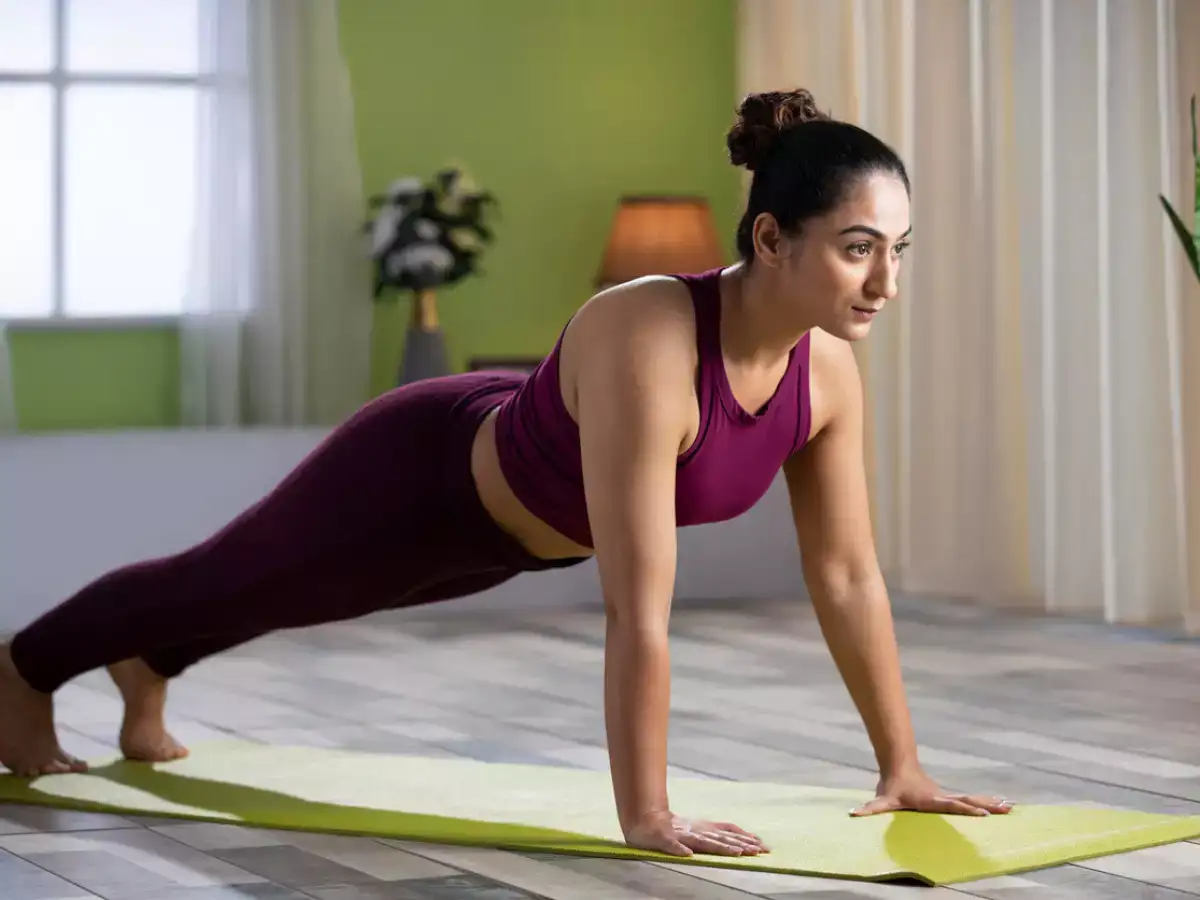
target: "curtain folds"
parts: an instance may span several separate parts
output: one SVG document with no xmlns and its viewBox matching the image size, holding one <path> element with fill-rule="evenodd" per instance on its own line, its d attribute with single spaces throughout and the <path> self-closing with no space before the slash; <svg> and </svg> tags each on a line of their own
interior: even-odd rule
<svg viewBox="0 0 1200 900">
<path fill-rule="evenodd" d="M 740 5 L 740 92 L 806 85 L 825 109 L 879 133 L 902 153 L 914 178 L 913 239 L 900 297 L 857 350 L 867 386 L 870 426 L 868 455 L 878 547 L 891 583 L 900 590 L 971 598 L 1121 622 L 1200 630 L 1200 371 L 1185 350 L 1200 340 L 1200 292 L 1156 198 L 1163 192 L 1181 209 L 1191 206 L 1191 168 L 1186 103 L 1200 88 L 1198 64 L 1183 52 L 1186 34 L 1200 34 L 1200 8 L 1173 0 L 746 0 Z"/>
<path fill-rule="evenodd" d="M 181 327 L 181 380 L 183 424 L 189 427 L 309 426 L 334 424 L 368 398 L 372 293 L 361 225 L 367 212 L 356 147 L 352 98 L 346 67 L 339 51 L 337 0 L 201 0 L 202 54 L 212 85 L 203 104 L 199 132 L 200 174 L 192 274 Z"/>
</svg>

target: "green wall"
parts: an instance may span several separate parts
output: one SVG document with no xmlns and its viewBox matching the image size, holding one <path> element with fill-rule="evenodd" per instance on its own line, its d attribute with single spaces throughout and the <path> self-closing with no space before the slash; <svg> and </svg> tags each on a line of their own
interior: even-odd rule
<svg viewBox="0 0 1200 900">
<path fill-rule="evenodd" d="M 427 177 L 446 164 L 459 164 L 498 198 L 497 239 L 484 258 L 484 275 L 439 294 L 439 308 L 454 362 L 461 367 L 474 354 L 544 354 L 571 312 L 589 295 L 616 199 L 624 192 L 700 193 L 709 197 L 727 245 L 731 245 L 740 192 L 738 174 L 726 161 L 723 140 L 735 103 L 735 0 L 342 0 L 342 37 L 355 98 L 358 138 L 366 188 L 372 194 L 404 174 Z M 23 429 L 118 428 L 170 425 L 177 421 L 177 342 L 170 328 L 85 332 L 57 329 L 11 335 L 18 412 Z M 407 308 L 394 300 L 378 304 L 373 339 L 372 386 L 377 393 L 391 386 L 400 357 Z"/>
<path fill-rule="evenodd" d="M 48 330 L 18 331 L 9 335 L 19 427 L 27 431 L 156 427 L 176 423 L 179 414 L 178 341 L 173 330 L 162 328 L 68 330 L 57 326 Z"/>
</svg>

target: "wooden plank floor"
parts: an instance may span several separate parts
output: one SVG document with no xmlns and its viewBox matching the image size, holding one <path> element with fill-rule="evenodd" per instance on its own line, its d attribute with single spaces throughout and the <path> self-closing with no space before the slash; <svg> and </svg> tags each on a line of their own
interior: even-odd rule
<svg viewBox="0 0 1200 900">
<path fill-rule="evenodd" d="M 1037 872 L 942 888 L 891 886 L 625 861 L 531 856 L 502 852 L 0 806 L 0 895 L 7 900 L 418 900 L 424 898 L 595 900 L 745 900 L 752 897 L 828 900 L 979 897 L 1006 900 L 1200 897 L 1200 844 L 1184 843 Z M 263 639 L 196 667 L 173 687 L 173 726 L 188 742 L 232 735 L 257 741 L 605 768 L 601 710 L 602 617 L 597 610 L 478 612 L 444 605 Z M 999 792 L 1020 802 L 1089 803 L 1162 812 L 1200 813 L 1200 642 L 1084 623 L 998 615 L 955 604 L 899 597 L 896 612 L 911 702 L 927 768 L 947 787 Z M 672 764 L 678 771 L 715 777 L 793 781 L 870 790 L 874 782 L 871 750 L 806 603 L 678 603 L 674 616 Z M 114 690 L 102 676 L 87 676 L 65 687 L 59 698 L 59 717 L 67 749 L 86 755 L 110 755 L 120 711 Z"/>
</svg>

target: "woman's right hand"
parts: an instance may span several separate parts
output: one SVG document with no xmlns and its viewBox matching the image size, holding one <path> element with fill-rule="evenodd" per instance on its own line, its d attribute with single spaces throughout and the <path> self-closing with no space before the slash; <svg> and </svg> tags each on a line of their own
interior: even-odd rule
<svg viewBox="0 0 1200 900">
<path fill-rule="evenodd" d="M 668 813 L 643 818 L 626 831 L 626 843 L 631 847 L 685 857 L 698 853 L 732 856 L 755 856 L 769 851 L 760 838 L 731 823 L 687 819 Z"/>
</svg>

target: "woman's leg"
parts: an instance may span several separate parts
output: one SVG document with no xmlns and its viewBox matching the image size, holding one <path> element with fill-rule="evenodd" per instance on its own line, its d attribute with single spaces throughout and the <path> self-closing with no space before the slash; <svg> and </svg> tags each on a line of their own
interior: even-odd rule
<svg viewBox="0 0 1200 900">
<path fill-rule="evenodd" d="M 556 566 L 527 558 L 495 526 L 479 504 L 470 474 L 470 445 L 484 412 L 516 384 L 506 376 L 466 375 L 407 386 L 375 400 L 339 428 L 268 495 L 203 543 L 175 555 L 120 568 L 99 578 L 20 632 L 0 659 L 0 764 L 24 771 L 60 770 L 68 764 L 53 735 L 51 694 L 66 681 L 93 669 L 136 661 L 137 671 L 163 681 L 208 655 L 269 632 L 347 619 L 421 599 L 432 585 L 460 577 L 505 580 L 523 569 Z"/>
<path fill-rule="evenodd" d="M 222 636 L 179 644 L 145 658 L 131 659 L 109 666 L 109 672 L 120 690 L 125 706 L 119 741 L 120 751 L 128 759 L 158 762 L 178 759 L 187 755 L 187 749 L 170 734 L 165 725 L 165 708 L 168 681 L 199 661 L 264 636 L 264 631 L 228 633 Z M 391 606 L 411 606 L 476 594 L 507 581 L 517 573 L 517 568 L 487 568 L 479 573 L 460 574 L 449 581 L 432 583 L 401 596 Z M 430 558 L 424 566 L 412 566 L 407 570 L 415 574 L 423 568 L 427 571 L 439 569 Z M 470 559 L 462 559 L 455 565 L 459 572 L 470 572 Z M 445 553 L 452 545 L 446 541 L 441 548 Z"/>
<path fill-rule="evenodd" d="M 168 732 L 164 722 L 167 682 L 202 660 L 270 633 L 256 630 L 228 633 L 215 637 L 180 643 L 157 652 L 109 666 L 109 672 L 121 692 L 125 706 L 119 741 L 120 751 L 128 759 L 148 761 L 168 761 L 185 757 L 189 751 Z M 412 606 L 476 594 L 510 580 L 520 570 L 510 567 L 485 567 L 474 573 L 472 559 L 467 553 L 457 559 L 447 558 L 454 548 L 453 536 L 426 548 L 427 554 L 419 562 L 394 553 L 392 561 L 420 587 L 399 594 L 389 603 L 372 604 L 374 608 Z M 437 581 L 419 576 L 448 571 L 459 572 L 446 581 Z M 337 586 L 341 592 L 355 591 L 353 578 L 345 578 Z M 380 596 L 367 584 L 362 591 L 361 597 Z M 338 618 L 350 618 L 357 615 L 350 606 L 347 613 Z M 312 593 L 300 595 L 312 600 Z M 424 542 L 416 542 L 413 552 Z"/>
<path fill-rule="evenodd" d="M 48 694 L 80 674 L 137 656 L 150 662 L 175 645 L 307 625 L 357 615 L 385 602 L 386 578 L 414 577 L 405 565 L 383 568 L 389 556 L 397 563 L 421 522 L 415 507 L 436 506 L 433 495 L 441 479 L 429 471 L 447 437 L 438 433 L 420 393 L 398 391 L 372 404 L 342 425 L 268 494 L 207 540 L 176 554 L 121 567 L 98 578 L 17 634 L 11 644 L 13 660 L 24 678 L 36 690 Z"/>
</svg>

